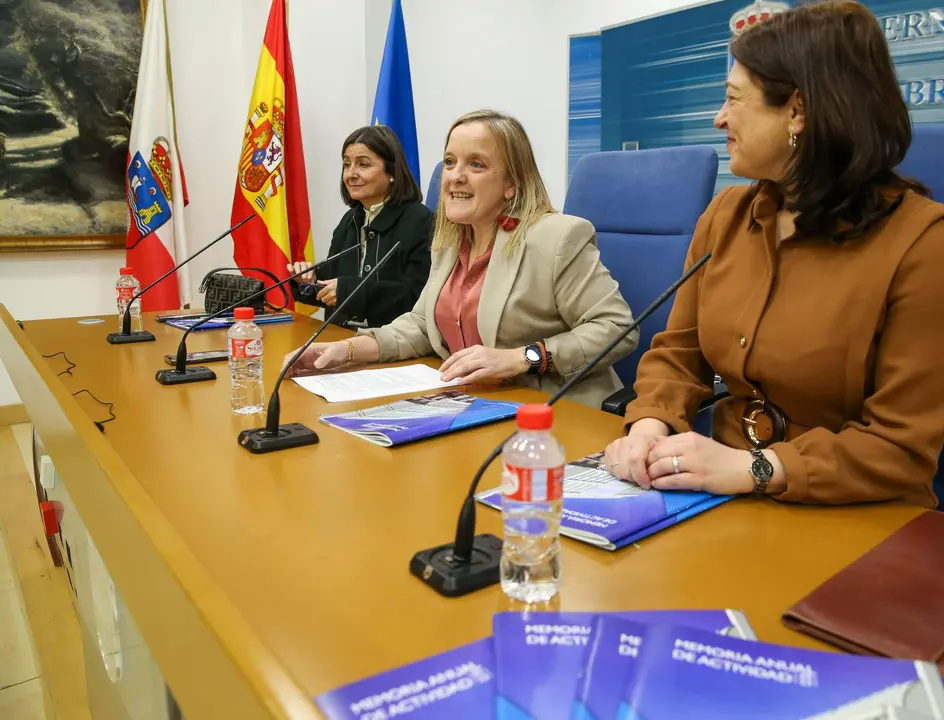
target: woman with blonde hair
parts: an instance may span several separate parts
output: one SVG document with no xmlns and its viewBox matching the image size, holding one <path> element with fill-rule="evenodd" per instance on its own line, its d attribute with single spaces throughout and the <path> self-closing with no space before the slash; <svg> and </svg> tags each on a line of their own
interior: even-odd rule
<svg viewBox="0 0 944 720">
<path fill-rule="evenodd" d="M 514 118 L 494 111 L 482 110 L 463 115 L 450 129 L 444 151 L 441 189 L 432 249 L 432 265 L 429 278 L 413 310 L 378 328 L 363 330 L 351 340 L 311 345 L 287 374 L 301 375 L 353 363 L 393 362 L 431 354 L 444 358 L 441 370 L 444 381 L 459 379 L 464 383 L 508 381 L 554 393 L 632 321 L 631 312 L 598 254 L 593 226 L 583 219 L 556 213 L 551 205 L 524 127 Z M 610 366 L 636 349 L 638 333 L 627 338 L 581 383 L 570 392 L 570 398 L 595 407 L 622 385 Z"/>
</svg>

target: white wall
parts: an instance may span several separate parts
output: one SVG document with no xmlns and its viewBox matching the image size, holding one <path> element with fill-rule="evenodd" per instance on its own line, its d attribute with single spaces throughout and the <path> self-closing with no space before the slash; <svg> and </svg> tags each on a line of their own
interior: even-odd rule
<svg viewBox="0 0 944 720">
<path fill-rule="evenodd" d="M 23 321 L 50 317 L 93 315 L 112 311 L 116 312 L 114 284 L 118 269 L 124 263 L 124 251 L 87 251 L 83 252 L 0 254 L 0 301 L 15 318 Z M 0 363 L 0 405 L 16 404 L 20 401 L 8 376 Z"/>
<path fill-rule="evenodd" d="M 467 111 L 487 107 L 509 112 L 522 122 L 529 135 L 553 204 L 560 210 L 566 197 L 569 36 L 597 32 L 602 28 L 700 3 L 692 0 L 480 0 L 473 5 L 435 0 L 403 0 L 410 56 L 422 172 L 425 183 L 433 166 L 441 159 L 446 132 L 454 120 Z"/>
<path fill-rule="evenodd" d="M 566 0 L 480 0 L 474 4 L 423 0 L 403 0 L 409 48 L 421 167 L 424 183 L 442 155 L 446 133 L 455 119 L 470 110 L 489 108 L 511 113 L 522 122 L 532 141 L 540 169 L 556 207 L 562 206 L 566 173 L 566 145 L 561 139 L 565 137 L 567 120 L 566 95 L 567 40 L 552 9 Z"/>
<path fill-rule="evenodd" d="M 571 35 L 594 33 L 606 28 L 684 8 L 720 1 L 719 0 L 591 0 L 587 2 L 570 2 L 556 3 L 555 7 L 559 8 L 561 22 L 566 32 Z M 745 0 L 745 5 L 749 5 L 749 0 Z"/>
</svg>

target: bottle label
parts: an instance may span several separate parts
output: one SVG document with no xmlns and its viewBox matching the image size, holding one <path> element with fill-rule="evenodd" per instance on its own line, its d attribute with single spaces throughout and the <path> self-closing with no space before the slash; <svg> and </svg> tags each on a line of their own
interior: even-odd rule
<svg viewBox="0 0 944 720">
<path fill-rule="evenodd" d="M 502 492 L 504 497 L 513 500 L 527 502 L 542 502 L 562 500 L 563 490 L 564 466 L 545 469 L 520 468 L 504 465 L 502 476 Z"/>
<path fill-rule="evenodd" d="M 135 288 L 130 286 L 125 287 L 120 287 L 116 288 L 118 301 L 124 305 L 130 302 L 135 293 Z"/>
<path fill-rule="evenodd" d="M 235 359 L 250 359 L 262 357 L 263 344 L 261 339 L 230 339 L 230 358 Z"/>
</svg>

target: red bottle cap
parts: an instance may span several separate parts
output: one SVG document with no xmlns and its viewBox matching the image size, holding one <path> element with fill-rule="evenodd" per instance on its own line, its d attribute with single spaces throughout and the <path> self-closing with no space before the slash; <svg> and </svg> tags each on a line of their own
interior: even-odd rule
<svg viewBox="0 0 944 720">
<path fill-rule="evenodd" d="M 553 423 L 553 407 L 543 404 L 527 404 L 522 406 L 517 410 L 516 417 L 517 425 L 519 429 L 528 430 L 546 430 L 551 428 Z"/>
<path fill-rule="evenodd" d="M 56 534 L 59 528 L 57 508 L 58 503 L 50 501 L 42 501 L 40 507 L 46 536 L 52 536 Z"/>
<path fill-rule="evenodd" d="M 133 267 L 124 267 L 120 268 L 120 274 L 123 275 L 133 275 Z"/>
<path fill-rule="evenodd" d="M 239 307 L 234 310 L 234 318 L 237 320 L 254 320 L 254 309 L 250 307 Z"/>
</svg>

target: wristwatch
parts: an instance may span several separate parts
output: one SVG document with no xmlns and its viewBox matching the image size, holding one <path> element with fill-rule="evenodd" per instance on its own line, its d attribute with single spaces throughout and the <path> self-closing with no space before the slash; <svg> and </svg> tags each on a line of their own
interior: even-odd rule
<svg viewBox="0 0 944 720">
<path fill-rule="evenodd" d="M 753 493 L 761 495 L 766 494 L 767 486 L 773 475 L 773 467 L 764 455 L 762 451 L 758 449 L 748 450 L 753 458 L 750 470 L 751 475 L 754 481 Z"/>
<path fill-rule="evenodd" d="M 541 371 L 544 363 L 542 350 L 539 344 L 532 344 L 525 347 L 524 352 L 525 359 L 529 364 L 528 374 L 539 374 Z"/>
</svg>

